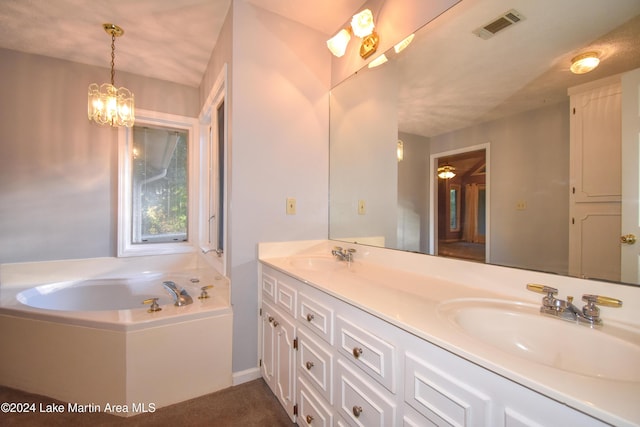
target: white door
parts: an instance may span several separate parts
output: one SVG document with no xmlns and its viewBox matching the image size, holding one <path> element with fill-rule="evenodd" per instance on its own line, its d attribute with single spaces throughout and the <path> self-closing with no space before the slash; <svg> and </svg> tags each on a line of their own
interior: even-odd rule
<svg viewBox="0 0 640 427">
<path fill-rule="evenodd" d="M 632 235 L 640 239 L 640 214 L 638 202 L 640 198 L 640 191 L 639 184 L 640 176 L 639 172 L 640 154 L 639 148 L 640 142 L 640 68 L 622 75 L 622 225 L 621 236 Z M 623 282 L 640 284 L 639 270 L 640 256 L 640 242 L 631 243 L 631 240 L 627 239 L 628 243 L 621 243 L 621 278 Z"/>
</svg>

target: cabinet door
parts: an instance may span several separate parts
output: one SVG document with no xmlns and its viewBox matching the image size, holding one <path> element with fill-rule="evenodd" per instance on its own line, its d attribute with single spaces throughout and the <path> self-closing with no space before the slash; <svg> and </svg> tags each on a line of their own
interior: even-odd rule
<svg viewBox="0 0 640 427">
<path fill-rule="evenodd" d="M 267 304 L 263 304 L 262 308 L 261 353 L 261 367 L 262 375 L 265 381 L 275 393 L 275 366 L 276 361 L 275 350 L 275 331 L 273 327 L 273 322 L 275 319 L 275 314 L 272 308 Z"/>
<path fill-rule="evenodd" d="M 293 342 L 295 338 L 295 324 L 284 315 L 276 315 L 273 322 L 275 347 L 275 388 L 274 392 L 292 418 L 293 420 L 293 409 L 295 401 L 295 350 L 293 346 Z"/>
<path fill-rule="evenodd" d="M 261 371 L 264 379 L 293 420 L 293 409 L 295 398 L 295 350 L 293 346 L 293 342 L 295 335 L 295 326 L 290 319 L 272 306 L 263 301 L 262 308 L 262 341 L 261 354 L 262 364 Z"/>
<path fill-rule="evenodd" d="M 574 189 L 572 193 L 575 202 L 602 202 L 621 201 L 621 87 L 620 82 L 606 85 L 571 95 L 571 176 Z"/>
</svg>

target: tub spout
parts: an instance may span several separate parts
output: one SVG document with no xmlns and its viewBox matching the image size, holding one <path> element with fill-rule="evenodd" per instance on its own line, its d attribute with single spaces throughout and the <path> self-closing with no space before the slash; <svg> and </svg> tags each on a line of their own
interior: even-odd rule
<svg viewBox="0 0 640 427">
<path fill-rule="evenodd" d="M 175 282 L 169 281 L 164 281 L 163 285 L 173 298 L 176 306 L 182 306 L 187 305 L 193 303 L 192 297 L 188 294 L 186 290 L 177 286 Z"/>
</svg>

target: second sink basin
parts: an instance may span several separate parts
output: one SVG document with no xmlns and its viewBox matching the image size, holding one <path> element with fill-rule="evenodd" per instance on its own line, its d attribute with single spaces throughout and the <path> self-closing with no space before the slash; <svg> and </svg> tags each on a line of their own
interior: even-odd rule
<svg viewBox="0 0 640 427">
<path fill-rule="evenodd" d="M 292 267 L 307 270 L 333 270 L 346 267 L 346 263 L 340 262 L 337 258 L 330 256 L 315 255 L 313 256 L 298 256 L 289 258 L 289 263 Z"/>
<path fill-rule="evenodd" d="M 640 380 L 640 335 L 631 331 L 608 325 L 605 318 L 605 325 L 600 329 L 595 329 L 558 319 L 545 316 L 539 313 L 539 306 L 503 300 L 481 299 L 461 299 L 442 303 L 439 307 L 439 315 L 447 319 L 469 336 L 504 352 L 541 364 L 572 373 L 611 380 L 636 382 Z"/>
</svg>

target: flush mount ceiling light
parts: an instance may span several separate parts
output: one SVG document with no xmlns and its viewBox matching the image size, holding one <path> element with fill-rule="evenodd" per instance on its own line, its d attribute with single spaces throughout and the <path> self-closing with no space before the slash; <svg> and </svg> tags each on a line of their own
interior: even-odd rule
<svg viewBox="0 0 640 427">
<path fill-rule="evenodd" d="M 574 57 L 571 61 L 571 65 L 570 69 L 572 73 L 577 74 L 584 74 L 590 72 L 598 66 L 600 61 L 597 52 L 587 52 Z"/>
<path fill-rule="evenodd" d="M 442 179 L 450 179 L 454 177 L 455 177 L 455 172 L 454 174 L 455 168 L 454 167 L 448 164 L 444 164 L 446 165 L 440 167 L 437 169 L 438 177 Z"/>
<path fill-rule="evenodd" d="M 103 26 L 104 31 L 111 36 L 112 40 L 111 47 L 111 78 L 110 83 L 104 83 L 100 86 L 93 82 L 88 89 L 88 117 L 90 121 L 93 121 L 101 125 L 107 124 L 114 127 L 123 126 L 129 127 L 133 126 L 135 120 L 134 109 L 134 94 L 125 87 L 116 88 L 114 85 L 115 43 L 115 38 L 123 35 L 124 31 L 121 27 L 106 22 Z"/>
<path fill-rule="evenodd" d="M 339 58 L 345 53 L 352 34 L 362 39 L 360 50 L 360 55 L 364 60 L 376 51 L 379 43 L 379 37 L 374 30 L 375 27 L 372 13 L 369 9 L 365 9 L 352 17 L 351 23 L 349 27 L 341 30 L 333 37 L 327 41 L 327 45 L 332 54 Z"/>
</svg>

